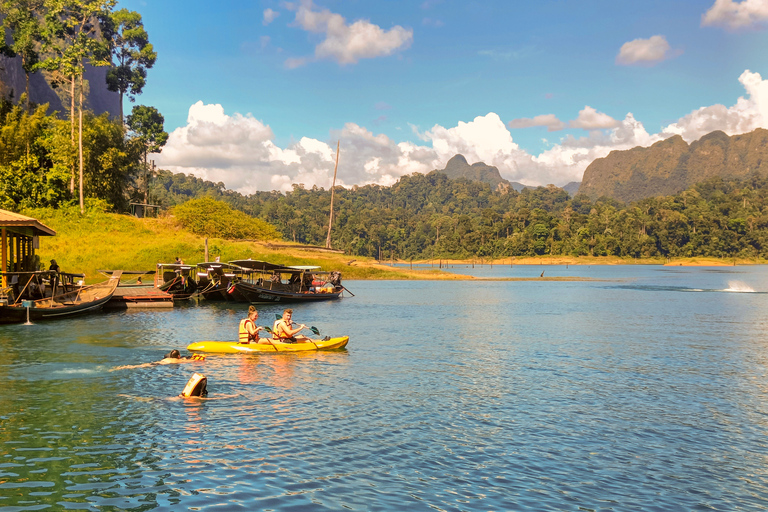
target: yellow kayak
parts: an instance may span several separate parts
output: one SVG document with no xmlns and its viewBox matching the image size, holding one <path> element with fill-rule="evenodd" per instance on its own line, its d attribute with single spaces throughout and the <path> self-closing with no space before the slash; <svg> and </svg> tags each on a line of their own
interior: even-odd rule
<svg viewBox="0 0 768 512">
<path fill-rule="evenodd" d="M 243 353 L 245 354 L 271 352 L 297 352 L 306 351 L 339 349 L 345 347 L 350 339 L 347 335 L 342 337 L 337 337 L 326 340 L 311 340 L 306 342 L 290 343 L 285 343 L 273 340 L 269 343 L 253 343 L 243 344 L 233 341 L 203 341 L 191 344 L 186 348 L 190 351 L 217 353 Z"/>
</svg>

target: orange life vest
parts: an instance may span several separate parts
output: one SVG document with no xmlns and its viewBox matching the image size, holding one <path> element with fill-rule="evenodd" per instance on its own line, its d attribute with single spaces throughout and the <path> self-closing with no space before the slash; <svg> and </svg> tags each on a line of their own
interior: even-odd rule
<svg viewBox="0 0 768 512">
<path fill-rule="evenodd" d="M 258 334 L 256 333 L 250 334 L 246 326 L 249 321 L 252 325 L 254 323 L 251 319 L 247 318 L 240 321 L 239 332 L 239 343 L 247 344 L 253 341 L 258 341 Z"/>
</svg>

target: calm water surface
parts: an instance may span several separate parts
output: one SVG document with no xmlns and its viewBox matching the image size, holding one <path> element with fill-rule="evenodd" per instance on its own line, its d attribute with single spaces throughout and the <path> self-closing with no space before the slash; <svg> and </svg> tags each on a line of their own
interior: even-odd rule
<svg viewBox="0 0 768 512">
<path fill-rule="evenodd" d="M 311 354 L 210 355 L 204 362 L 109 371 L 116 367 L 159 360 L 165 352 L 203 339 L 233 339 L 245 306 L 194 304 L 169 310 L 102 314 L 50 323 L 0 327 L 0 512 L 31 510 L 649 510 L 765 510 L 768 497 L 768 267 L 723 268 L 498 266 L 450 269 L 485 277 L 578 276 L 600 280 L 565 282 L 345 282 L 357 296 L 333 303 L 296 306 L 295 319 L 318 327 L 324 335 L 350 334 L 348 350 Z M 195 370 L 209 376 L 209 399 L 181 399 L 177 397 Z M 262 307 L 261 319 L 271 322 L 279 307 Z"/>
</svg>

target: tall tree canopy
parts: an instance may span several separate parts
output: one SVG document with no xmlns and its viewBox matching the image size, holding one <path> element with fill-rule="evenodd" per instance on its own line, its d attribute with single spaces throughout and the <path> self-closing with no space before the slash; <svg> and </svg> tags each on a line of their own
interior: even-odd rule
<svg viewBox="0 0 768 512">
<path fill-rule="evenodd" d="M 144 28 L 141 15 L 137 12 L 121 9 L 111 14 L 104 33 L 104 38 L 109 42 L 113 65 L 107 73 L 107 84 L 109 90 L 120 93 L 120 118 L 122 123 L 124 118 L 123 97 L 127 94 L 131 102 L 135 101 L 135 96 L 141 93 L 146 82 L 147 70 L 154 65 L 157 55 L 149 41 L 147 32 Z"/>
</svg>

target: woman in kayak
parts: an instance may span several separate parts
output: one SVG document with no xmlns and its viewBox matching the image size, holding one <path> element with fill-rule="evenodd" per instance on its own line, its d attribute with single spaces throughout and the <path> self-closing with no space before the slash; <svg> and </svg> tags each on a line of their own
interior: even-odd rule
<svg viewBox="0 0 768 512">
<path fill-rule="evenodd" d="M 291 321 L 293 310 L 291 309 L 285 309 L 282 318 L 277 320 L 274 324 L 273 330 L 275 335 L 281 342 L 294 343 L 309 339 L 305 336 L 301 335 L 296 336 L 302 329 L 306 328 L 306 325 L 300 324 L 295 328 L 291 328 L 291 325 L 295 325 Z"/>
<path fill-rule="evenodd" d="M 240 322 L 239 327 L 239 343 L 243 344 L 254 343 L 268 343 L 268 340 L 260 341 L 258 334 L 258 331 L 262 329 L 262 327 L 256 325 L 255 322 L 258 318 L 258 312 L 252 304 L 249 308 L 247 317 Z"/>
</svg>

